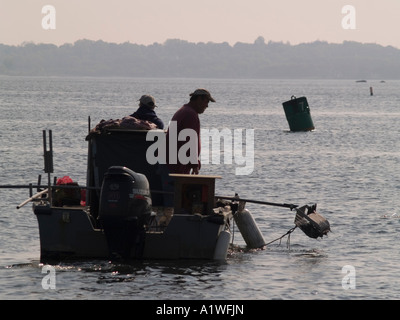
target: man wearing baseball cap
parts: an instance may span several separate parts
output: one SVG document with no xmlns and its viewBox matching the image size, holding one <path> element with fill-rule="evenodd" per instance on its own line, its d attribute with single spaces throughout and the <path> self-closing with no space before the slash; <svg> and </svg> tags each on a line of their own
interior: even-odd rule
<svg viewBox="0 0 400 320">
<path fill-rule="evenodd" d="M 141 120 L 146 120 L 156 124 L 159 129 L 164 129 L 164 124 L 162 120 L 157 116 L 155 111 L 154 110 L 157 105 L 156 105 L 154 97 L 150 95 L 142 95 L 142 96 L 139 100 L 139 107 L 136 112 L 131 115 L 131 116 Z"/>
<path fill-rule="evenodd" d="M 209 91 L 201 88 L 196 90 L 190 94 L 190 101 L 179 109 L 174 115 L 171 120 L 171 122 L 175 121 L 174 126 L 176 123 L 176 135 L 171 135 L 178 137 L 181 131 L 187 129 L 193 130 L 197 136 L 197 154 L 192 157 L 197 159 L 195 161 L 184 164 L 179 161 L 179 154 L 173 156 L 172 159 L 177 159 L 177 163 L 171 163 L 171 154 L 168 155 L 168 165 L 170 173 L 191 174 L 198 174 L 201 166 L 200 159 L 201 142 L 200 141 L 200 125 L 199 114 L 204 113 L 210 101 L 215 103 L 215 99 L 211 95 Z M 189 140 L 183 141 L 170 141 L 170 136 L 169 138 L 171 124 L 167 132 L 167 143 L 174 143 L 177 148 L 172 148 L 171 150 L 175 149 L 179 152 L 180 148 Z M 167 146 L 167 153 L 171 149 Z"/>
</svg>

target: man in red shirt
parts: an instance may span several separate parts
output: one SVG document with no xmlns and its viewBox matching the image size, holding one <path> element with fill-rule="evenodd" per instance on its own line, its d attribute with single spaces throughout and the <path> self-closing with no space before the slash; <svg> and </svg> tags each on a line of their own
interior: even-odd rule
<svg viewBox="0 0 400 320">
<path fill-rule="evenodd" d="M 166 138 L 167 142 L 168 166 L 170 173 L 191 174 L 198 174 L 201 166 L 200 159 L 201 142 L 200 141 L 200 121 L 198 115 L 203 113 L 208 106 L 209 102 L 216 102 L 207 89 L 198 89 L 190 94 L 190 101 L 179 109 L 174 115 L 171 120 L 171 123 L 168 129 Z M 197 141 L 197 150 L 196 154 L 187 154 L 194 150 L 190 147 L 185 154 L 184 158 L 181 150 L 185 151 L 185 144 L 193 143 L 194 142 L 189 140 L 194 137 Z M 186 140 L 180 140 L 180 135 L 181 131 L 184 136 L 187 132 Z"/>
</svg>

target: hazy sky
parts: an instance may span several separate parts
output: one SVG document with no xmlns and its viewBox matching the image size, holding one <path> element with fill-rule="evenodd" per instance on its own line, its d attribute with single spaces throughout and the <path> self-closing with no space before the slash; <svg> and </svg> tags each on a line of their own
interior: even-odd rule
<svg viewBox="0 0 400 320">
<path fill-rule="evenodd" d="M 118 43 L 128 42 L 140 44 L 164 43 L 168 39 L 180 39 L 192 42 L 227 42 L 232 45 L 238 42 L 253 43 L 256 38 L 262 36 L 266 40 L 289 42 L 295 44 L 317 40 L 340 43 L 344 40 L 390 45 L 400 48 L 400 0 L 249 0 L 114 0 L 110 1 L 96 0 L 0 0 L 0 43 L 18 45 L 24 42 L 64 44 L 81 39 L 99 40 Z M 355 8 L 355 29 L 344 29 L 341 22 L 347 15 L 341 9 L 349 4 Z M 42 20 L 47 20 L 49 12 L 42 13 L 42 9 L 46 4 L 55 8 L 55 29 L 46 30 L 42 26 Z"/>
</svg>

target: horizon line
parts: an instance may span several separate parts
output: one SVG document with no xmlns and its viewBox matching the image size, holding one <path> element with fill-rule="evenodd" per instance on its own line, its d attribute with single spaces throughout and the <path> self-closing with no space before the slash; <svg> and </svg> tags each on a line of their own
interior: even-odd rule
<svg viewBox="0 0 400 320">
<path fill-rule="evenodd" d="M 191 41 L 183 39 L 175 38 L 168 38 L 163 43 L 155 42 L 151 44 L 145 44 L 135 43 L 130 41 L 118 42 L 107 41 L 100 39 L 95 40 L 91 39 L 85 38 L 78 39 L 73 42 L 67 42 L 58 45 L 54 43 L 47 42 L 24 41 L 19 44 L 12 44 L 0 43 L 0 45 L 12 47 L 23 47 L 27 45 L 53 45 L 59 48 L 66 45 L 74 45 L 78 42 L 82 41 L 97 42 L 102 42 L 108 44 L 113 44 L 120 45 L 127 44 L 134 45 L 143 46 L 147 47 L 155 45 L 165 45 L 169 41 L 175 40 L 185 42 L 192 44 L 228 44 L 228 46 L 233 47 L 238 44 L 256 44 L 259 39 L 259 42 L 263 41 L 263 45 L 276 44 L 282 44 L 291 46 L 295 46 L 311 44 L 318 43 L 325 43 L 331 45 L 342 45 L 345 43 L 355 43 L 365 45 L 375 45 L 383 47 L 392 47 L 396 49 L 400 50 L 400 48 L 394 45 L 385 45 L 375 42 L 363 42 L 352 40 L 344 40 L 341 42 L 330 42 L 327 40 L 323 40 L 317 39 L 313 41 L 304 42 L 300 42 L 296 44 L 293 44 L 289 41 L 279 40 L 281 41 L 268 40 L 267 43 L 263 36 L 259 36 L 252 42 L 247 42 L 237 41 L 232 46 L 228 41 L 218 42 L 210 41 L 206 42 L 202 41 Z"/>
</svg>

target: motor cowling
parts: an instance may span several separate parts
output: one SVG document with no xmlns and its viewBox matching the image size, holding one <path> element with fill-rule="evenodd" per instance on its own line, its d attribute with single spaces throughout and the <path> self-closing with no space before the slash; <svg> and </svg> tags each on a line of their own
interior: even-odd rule
<svg viewBox="0 0 400 320">
<path fill-rule="evenodd" d="M 151 199 L 149 185 L 147 178 L 142 174 L 133 171 L 126 167 L 114 166 L 109 168 L 104 177 L 101 189 L 99 211 L 99 219 L 103 228 L 108 244 L 111 257 L 134 258 L 140 258 L 143 252 L 145 236 L 145 228 L 148 223 L 151 212 Z"/>
</svg>

